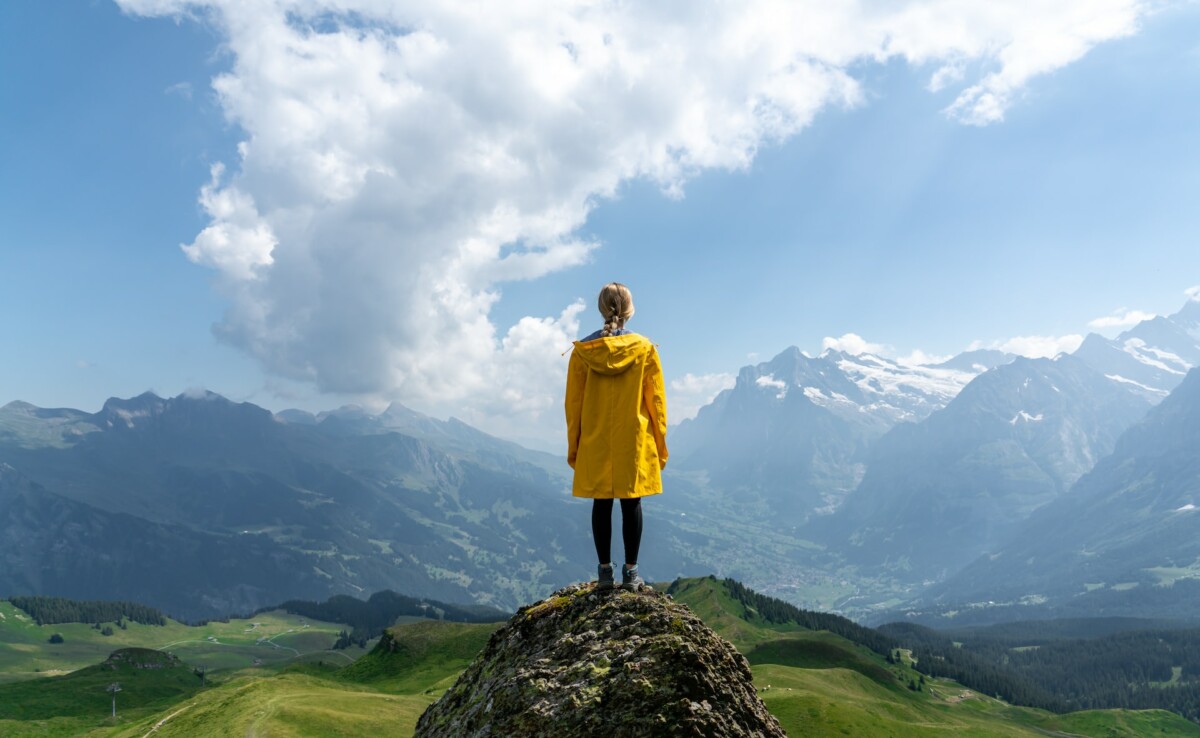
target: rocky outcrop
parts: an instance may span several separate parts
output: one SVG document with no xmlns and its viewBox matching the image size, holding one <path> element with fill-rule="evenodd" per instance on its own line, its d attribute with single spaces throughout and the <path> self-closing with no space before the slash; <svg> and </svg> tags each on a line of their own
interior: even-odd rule
<svg viewBox="0 0 1200 738">
<path fill-rule="evenodd" d="M 747 661 L 728 643 L 706 626 L 685 606 L 658 592 L 597 591 L 592 583 L 567 586 L 541 602 L 523 608 L 498 631 L 450 690 L 420 717 L 415 738 L 475 738 L 509 736 L 602 736 L 610 738 L 653 736 L 738 737 L 781 737 L 786 735 L 756 695 Z"/>
<path fill-rule="evenodd" d="M 122 668 L 151 669 L 185 668 L 185 664 L 175 655 L 153 649 L 134 647 L 116 650 L 99 666 L 113 670 L 118 670 Z"/>
</svg>

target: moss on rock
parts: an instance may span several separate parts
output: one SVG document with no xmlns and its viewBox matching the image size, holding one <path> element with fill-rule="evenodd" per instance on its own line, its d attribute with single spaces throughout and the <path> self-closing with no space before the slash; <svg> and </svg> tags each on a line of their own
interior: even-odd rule
<svg viewBox="0 0 1200 738">
<path fill-rule="evenodd" d="M 591 583 L 570 585 L 541 602 L 522 608 L 493 638 L 450 690 L 419 718 L 415 738 L 506 736 L 602 736 L 612 738 L 632 736 L 777 737 L 786 735 L 755 693 L 747 661 L 731 645 L 702 623 L 687 607 L 658 592 L 599 591 Z"/>
</svg>

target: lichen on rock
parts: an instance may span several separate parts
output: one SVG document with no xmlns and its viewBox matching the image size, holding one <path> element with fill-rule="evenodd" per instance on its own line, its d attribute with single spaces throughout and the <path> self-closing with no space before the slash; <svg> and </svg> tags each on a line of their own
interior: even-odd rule
<svg viewBox="0 0 1200 738">
<path fill-rule="evenodd" d="M 658 592 L 597 591 L 593 583 L 570 585 L 538 603 L 523 608 L 490 638 L 489 643 L 442 698 L 429 707 L 418 721 L 415 738 L 466 738 L 600 736 L 615 738 L 654 736 L 694 736 L 698 738 L 751 737 L 774 738 L 786 735 L 755 693 L 747 660 L 683 605 Z"/>
</svg>

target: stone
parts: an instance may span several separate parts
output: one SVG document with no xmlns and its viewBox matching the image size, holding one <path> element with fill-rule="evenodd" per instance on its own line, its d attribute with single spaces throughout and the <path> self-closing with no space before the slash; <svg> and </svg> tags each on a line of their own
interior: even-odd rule
<svg viewBox="0 0 1200 738">
<path fill-rule="evenodd" d="M 702 623 L 687 607 L 656 591 L 596 590 L 593 582 L 566 586 L 541 602 L 521 608 L 493 637 L 455 683 L 418 721 L 414 738 L 479 738 L 599 736 L 606 738 L 681 736 L 700 738 L 778 738 L 786 735 L 757 695 L 748 663 L 734 647 Z"/>
</svg>

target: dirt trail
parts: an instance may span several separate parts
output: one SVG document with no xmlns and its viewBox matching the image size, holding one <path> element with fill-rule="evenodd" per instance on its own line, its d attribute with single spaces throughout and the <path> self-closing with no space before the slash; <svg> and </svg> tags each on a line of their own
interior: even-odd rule
<svg viewBox="0 0 1200 738">
<path fill-rule="evenodd" d="M 180 709 L 157 722 L 147 733 L 142 736 L 142 738 L 147 738 L 157 731 L 161 727 L 171 719 L 194 706 L 194 702 Z"/>
</svg>

